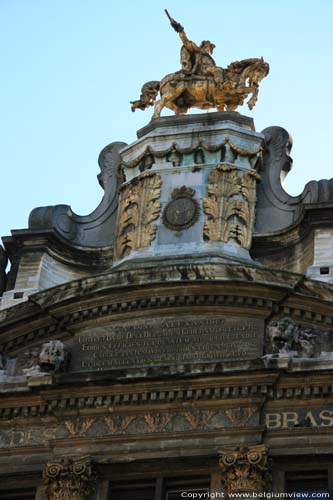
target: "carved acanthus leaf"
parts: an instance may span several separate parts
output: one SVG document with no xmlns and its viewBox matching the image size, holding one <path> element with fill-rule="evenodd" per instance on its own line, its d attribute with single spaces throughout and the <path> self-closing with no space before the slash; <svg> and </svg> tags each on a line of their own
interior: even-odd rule
<svg viewBox="0 0 333 500">
<path fill-rule="evenodd" d="M 262 445 L 249 448 L 242 448 L 238 450 L 221 450 L 219 464 L 222 471 L 221 479 L 223 490 L 229 495 L 233 493 L 263 493 L 269 485 L 271 480 L 271 475 L 270 473 L 266 447 Z"/>
<path fill-rule="evenodd" d="M 204 211 L 208 217 L 204 226 L 204 235 L 206 239 L 213 241 L 228 242 L 232 237 L 240 243 L 242 247 L 248 249 L 250 248 L 255 215 L 256 187 L 256 180 L 260 177 L 255 172 L 251 172 L 241 176 L 236 169 L 224 164 L 216 168 L 209 177 L 209 181 L 207 189 L 208 196 L 203 201 Z"/>
<path fill-rule="evenodd" d="M 149 246 L 155 236 L 157 228 L 152 222 L 156 220 L 159 216 L 161 207 L 159 202 L 161 185 L 161 180 L 159 176 L 155 174 L 150 173 L 143 175 L 132 184 L 125 187 L 122 192 L 119 207 L 119 212 L 117 228 L 117 241 L 115 249 L 116 258 L 122 258 L 126 253 L 140 248 Z"/>
<path fill-rule="evenodd" d="M 46 488 L 47 500 L 88 500 L 94 489 L 94 480 L 91 462 L 87 456 L 79 459 L 64 459 L 60 461 L 48 462 L 43 472 L 43 478 L 47 487 Z"/>
<path fill-rule="evenodd" d="M 221 165 L 212 172 L 209 177 L 209 181 L 207 189 L 208 196 L 203 201 L 204 210 L 208 218 L 205 222 L 204 229 L 204 236 L 209 240 L 226 242 L 231 238 L 237 236 L 237 229 L 233 220 L 229 220 L 239 212 L 240 205 L 240 201 L 232 197 L 239 194 L 241 188 L 238 177 L 237 170 L 227 165 Z"/>
</svg>

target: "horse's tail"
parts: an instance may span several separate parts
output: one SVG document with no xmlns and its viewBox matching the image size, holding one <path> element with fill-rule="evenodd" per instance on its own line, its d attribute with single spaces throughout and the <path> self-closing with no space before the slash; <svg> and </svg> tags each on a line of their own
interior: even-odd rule
<svg viewBox="0 0 333 500">
<path fill-rule="evenodd" d="M 149 106 L 153 106 L 156 100 L 160 87 L 160 81 L 151 81 L 145 83 L 142 87 L 141 92 L 140 99 L 135 101 L 131 101 L 131 109 L 133 113 L 138 108 L 145 111 Z"/>
</svg>

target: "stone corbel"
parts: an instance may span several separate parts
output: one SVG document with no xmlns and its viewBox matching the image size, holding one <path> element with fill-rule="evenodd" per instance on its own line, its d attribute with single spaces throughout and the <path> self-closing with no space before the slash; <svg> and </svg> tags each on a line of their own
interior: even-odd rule
<svg viewBox="0 0 333 500">
<path fill-rule="evenodd" d="M 47 463 L 43 472 L 43 478 L 46 485 L 46 500 L 89 500 L 94 492 L 94 476 L 91 461 L 89 457 L 83 457 L 78 459 L 72 459 L 66 458 L 59 461 L 53 461 Z"/>
<path fill-rule="evenodd" d="M 228 494 L 237 493 L 251 494 L 256 493 L 261 493 L 266 491 L 271 481 L 271 477 L 269 463 L 267 453 L 267 449 L 263 444 L 258 446 L 247 448 L 247 447 L 236 450 L 220 450 L 220 454 L 219 465 L 222 471 L 221 480 L 224 492 Z"/>
</svg>

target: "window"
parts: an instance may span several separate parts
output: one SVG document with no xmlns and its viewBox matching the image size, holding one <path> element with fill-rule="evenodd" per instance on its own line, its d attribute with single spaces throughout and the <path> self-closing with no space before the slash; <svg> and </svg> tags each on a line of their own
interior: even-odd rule
<svg viewBox="0 0 333 500">
<path fill-rule="evenodd" d="M 127 482 L 129 481 L 110 482 L 110 500 L 155 500 L 155 495 L 156 479 L 150 480 L 142 480 Z"/>
<path fill-rule="evenodd" d="M 185 491 L 194 493 L 206 493 L 208 498 L 210 479 L 208 476 L 199 476 L 195 477 L 163 477 L 142 480 L 120 481 L 110 481 L 110 500 L 182 500 L 181 493 Z"/>
<path fill-rule="evenodd" d="M 295 471 L 286 473 L 286 486 L 287 492 L 292 493 L 311 493 L 311 494 L 328 492 L 328 470 L 306 471 L 302 471 Z M 323 498 L 320 494 L 317 498 Z M 311 498 L 316 498 L 316 496 L 311 496 Z"/>
<path fill-rule="evenodd" d="M 181 497 L 182 492 L 201 493 L 207 493 L 206 498 L 208 498 L 209 488 L 209 478 L 203 477 L 199 477 L 177 478 L 166 478 L 164 481 L 165 489 L 164 500 L 183 500 L 184 497 Z M 205 498 L 204 496 L 200 498 Z M 195 498 L 199 498 L 198 496 Z"/>
<path fill-rule="evenodd" d="M 25 488 L 20 488 L 0 489 L 0 500 L 35 500 L 36 490 L 35 488 L 29 487 L 23 487 Z"/>
</svg>

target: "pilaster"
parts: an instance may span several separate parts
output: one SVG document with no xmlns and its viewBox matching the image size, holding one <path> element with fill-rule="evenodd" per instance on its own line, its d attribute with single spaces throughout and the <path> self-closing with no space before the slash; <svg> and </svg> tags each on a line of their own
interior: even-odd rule
<svg viewBox="0 0 333 500">
<path fill-rule="evenodd" d="M 87 456 L 79 459 L 64 459 L 60 461 L 53 461 L 47 463 L 43 472 L 43 476 L 46 486 L 46 500 L 90 500 L 94 490 L 94 478 L 91 461 Z"/>
<path fill-rule="evenodd" d="M 263 445 L 252 447 L 245 447 L 238 450 L 221 450 L 219 464 L 222 471 L 222 475 L 221 480 L 224 491 L 228 494 L 240 493 L 249 494 L 260 493 L 265 492 L 270 483 L 271 477 L 267 453 L 267 448 Z"/>
</svg>

